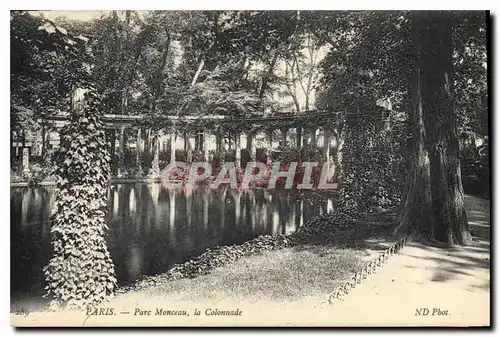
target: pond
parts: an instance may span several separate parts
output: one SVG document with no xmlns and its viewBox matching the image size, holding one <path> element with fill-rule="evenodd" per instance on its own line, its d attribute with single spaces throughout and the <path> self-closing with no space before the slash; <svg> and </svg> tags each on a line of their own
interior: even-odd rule
<svg viewBox="0 0 500 337">
<path fill-rule="evenodd" d="M 176 263 L 181 263 L 203 253 L 207 248 L 223 245 L 239 244 L 263 234 L 290 233 L 312 218 L 326 212 L 332 212 L 336 206 L 334 194 L 321 196 L 289 190 L 250 189 L 244 192 L 227 189 L 212 189 L 199 185 L 194 190 L 170 191 L 160 184 L 131 183 L 111 185 L 108 191 L 108 246 L 115 264 L 119 285 L 131 283 L 144 275 L 152 275 L 166 271 Z M 42 270 L 50 258 L 51 253 L 50 234 L 50 217 L 55 198 L 56 187 L 40 187 L 36 188 L 11 188 L 11 302 L 23 299 L 33 301 L 43 294 L 44 283 Z"/>
</svg>

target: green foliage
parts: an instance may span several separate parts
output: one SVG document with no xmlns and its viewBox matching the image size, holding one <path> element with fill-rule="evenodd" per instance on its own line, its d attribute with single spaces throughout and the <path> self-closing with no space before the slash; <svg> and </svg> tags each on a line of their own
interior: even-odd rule
<svg viewBox="0 0 500 337">
<path fill-rule="evenodd" d="M 74 113 L 70 124 L 64 132 L 64 141 L 62 145 L 63 158 L 56 169 L 60 179 L 57 184 L 59 192 L 56 200 L 54 213 L 51 220 L 51 228 L 53 255 L 45 270 L 47 296 L 51 298 L 51 307 L 83 308 L 97 305 L 113 292 L 116 285 L 115 269 L 106 245 L 105 234 L 107 227 L 105 220 L 107 201 L 107 185 L 109 174 L 109 154 L 105 143 L 104 130 L 98 109 L 98 96 L 93 89 L 86 94 L 87 105 L 84 111 Z"/>
</svg>

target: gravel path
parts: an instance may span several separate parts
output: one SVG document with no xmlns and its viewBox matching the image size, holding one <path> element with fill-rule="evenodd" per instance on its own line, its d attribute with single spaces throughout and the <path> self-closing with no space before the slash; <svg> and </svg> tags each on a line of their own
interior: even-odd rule
<svg viewBox="0 0 500 337">
<path fill-rule="evenodd" d="M 466 200 L 470 227 L 474 236 L 473 244 L 467 247 L 441 248 L 411 244 L 405 247 L 400 254 L 393 257 L 381 268 L 348 294 L 344 302 L 339 302 L 330 309 L 356 325 L 469 325 L 473 326 L 490 324 L 490 255 L 489 226 L 490 222 L 489 201 L 468 196 Z"/>
</svg>

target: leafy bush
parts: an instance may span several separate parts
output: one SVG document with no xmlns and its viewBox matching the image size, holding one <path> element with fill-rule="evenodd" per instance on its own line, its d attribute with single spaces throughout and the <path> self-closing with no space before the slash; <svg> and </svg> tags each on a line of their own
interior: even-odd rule
<svg viewBox="0 0 500 337">
<path fill-rule="evenodd" d="M 302 148 L 301 155 L 303 161 L 319 162 L 323 162 L 324 160 L 323 156 L 322 149 L 316 146 L 307 145 Z"/>
<path fill-rule="evenodd" d="M 225 162 L 225 151 L 210 150 L 209 152 L 209 156 L 212 160 L 213 169 L 221 166 L 221 164 Z"/>
<path fill-rule="evenodd" d="M 275 161 L 280 161 L 280 163 L 285 163 L 298 162 L 299 160 L 300 153 L 300 149 L 295 147 L 291 147 L 279 146 L 277 150 L 275 152 L 273 157 Z"/>
</svg>

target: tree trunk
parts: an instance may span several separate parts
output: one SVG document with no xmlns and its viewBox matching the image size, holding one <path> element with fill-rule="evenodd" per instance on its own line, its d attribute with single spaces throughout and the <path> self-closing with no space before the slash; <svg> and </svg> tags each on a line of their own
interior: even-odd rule
<svg viewBox="0 0 500 337">
<path fill-rule="evenodd" d="M 452 244 L 465 244 L 470 238 L 466 213 L 465 211 L 459 159 L 459 149 L 456 125 L 456 116 L 454 104 L 452 45 L 452 14 L 444 12 L 427 12 L 422 15 L 418 28 L 421 41 L 421 47 L 420 51 L 422 67 L 422 95 L 424 115 L 424 124 L 428 134 L 430 166 L 431 189 L 434 209 L 434 222 L 431 232 L 434 239 Z"/>
<path fill-rule="evenodd" d="M 412 131 L 412 150 L 411 159 L 413 163 L 412 168 L 402 200 L 401 207 L 398 216 L 398 221 L 399 225 L 396 229 L 396 234 L 402 234 L 408 231 L 412 232 L 416 231 L 426 236 L 430 235 L 430 226 L 434 223 L 432 207 L 429 154 L 426 147 L 427 137 L 424 125 L 424 116 L 422 92 L 422 73 L 420 55 L 420 41 L 418 29 L 419 23 L 418 14 L 412 13 L 412 23 L 413 67 L 410 91 L 411 97 L 410 124 Z"/>
</svg>

